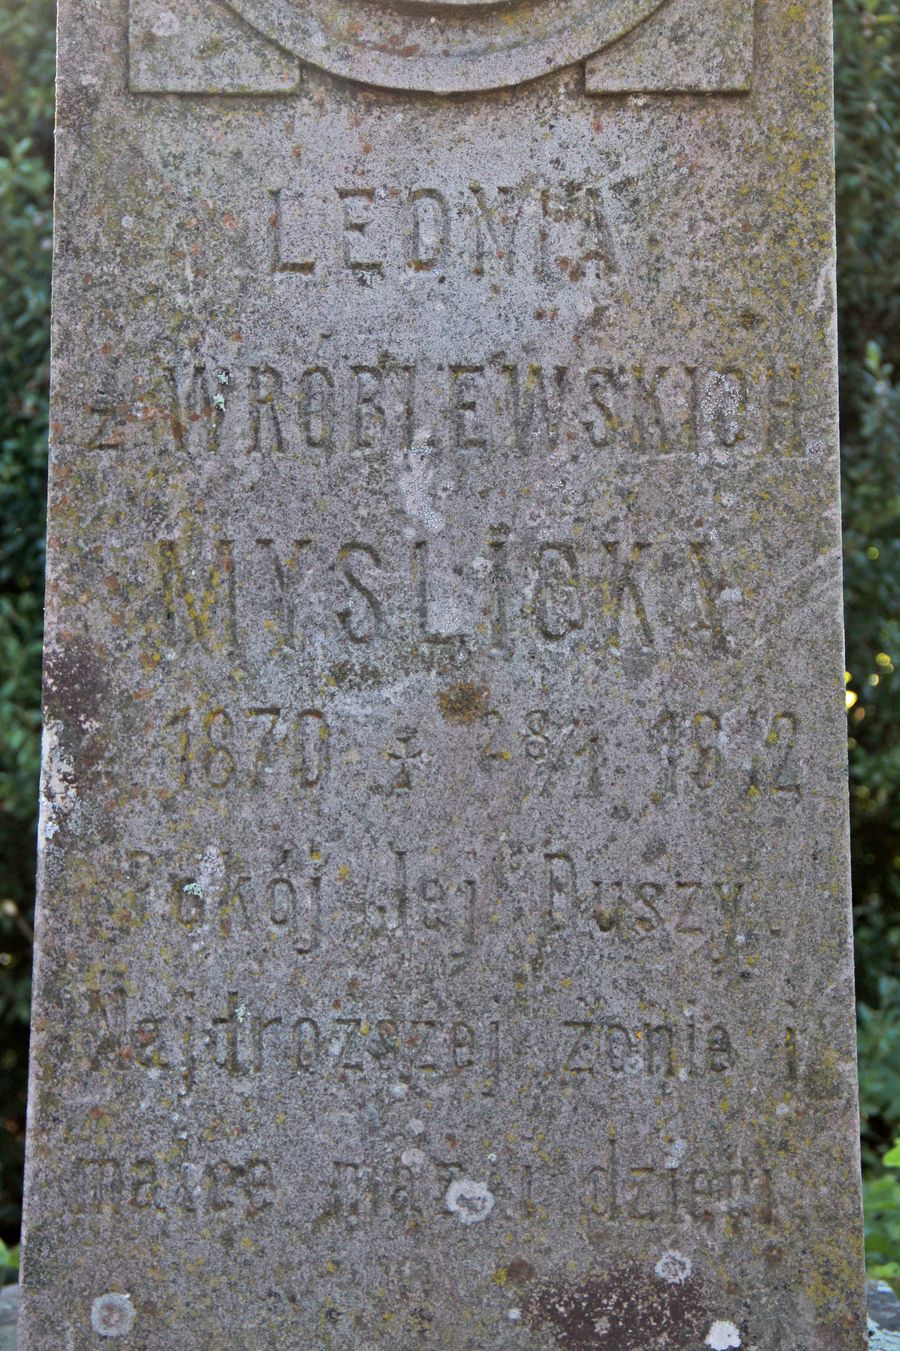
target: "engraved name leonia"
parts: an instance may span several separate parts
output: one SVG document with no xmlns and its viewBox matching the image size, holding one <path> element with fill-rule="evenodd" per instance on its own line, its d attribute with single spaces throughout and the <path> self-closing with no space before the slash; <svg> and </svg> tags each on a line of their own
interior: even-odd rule
<svg viewBox="0 0 900 1351">
<path fill-rule="evenodd" d="M 363 184 L 339 186 L 321 193 L 281 188 L 270 190 L 271 272 L 316 277 L 323 269 L 370 287 L 391 274 L 446 273 L 438 279 L 452 282 L 465 275 L 488 279 L 527 277 L 556 286 L 618 273 L 624 249 L 609 203 L 609 190 L 600 185 L 574 182 L 564 187 L 518 185 L 490 189 L 474 181 L 463 194 L 453 194 L 433 186 L 415 186 L 407 190 Z"/>
</svg>

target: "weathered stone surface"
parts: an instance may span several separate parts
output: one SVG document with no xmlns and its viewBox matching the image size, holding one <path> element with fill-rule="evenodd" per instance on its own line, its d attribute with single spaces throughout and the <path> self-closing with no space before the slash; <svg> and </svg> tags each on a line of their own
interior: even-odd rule
<svg viewBox="0 0 900 1351">
<path fill-rule="evenodd" d="M 900 1303 L 890 1286 L 883 1282 L 869 1281 L 867 1287 L 868 1329 L 868 1351 L 900 1351 Z M 9 1287 L 0 1292 L 0 1351 L 16 1351 L 16 1326 L 19 1306 L 18 1287 Z"/>
<path fill-rule="evenodd" d="M 179 0 L 178 6 L 163 6 L 156 0 L 129 0 L 129 87 L 134 93 L 245 94 L 288 93 L 299 85 L 299 62 L 242 22 L 221 0 Z"/>
<path fill-rule="evenodd" d="M 761 0 L 748 93 L 599 98 L 588 92 L 623 34 L 634 72 L 668 52 L 672 91 L 725 77 L 737 49 L 702 4 L 605 3 L 262 5 L 132 6 L 133 27 L 176 43 L 171 93 L 140 93 L 120 0 L 61 3 L 59 168 L 42 869 L 23 1314 L 28 1351 L 122 1344 L 157 1351 L 258 1348 L 750 1348 L 773 1351 L 859 1351 L 865 1340 L 859 1232 L 840 632 L 828 4 Z M 299 91 L 236 92 L 280 50 L 305 63 Z M 685 23 L 717 50 L 680 71 Z M 157 59 L 146 88 L 167 88 Z"/>
<path fill-rule="evenodd" d="M 585 63 L 586 90 L 591 93 L 679 91 L 689 92 L 748 91 L 752 80 L 754 0 L 715 0 L 703 5 L 694 0 L 669 0 L 652 18 L 631 30 L 628 34 Z"/>
</svg>

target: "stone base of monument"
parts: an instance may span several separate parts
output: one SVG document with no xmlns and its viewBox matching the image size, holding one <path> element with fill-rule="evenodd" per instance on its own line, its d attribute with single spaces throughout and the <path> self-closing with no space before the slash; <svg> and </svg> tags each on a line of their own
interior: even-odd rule
<svg viewBox="0 0 900 1351">
<path fill-rule="evenodd" d="M 869 1320 L 869 1338 L 871 1351 L 900 1351 L 900 1300 L 891 1287 L 885 1281 L 870 1281 L 867 1285 L 867 1300 Z"/>
<path fill-rule="evenodd" d="M 0 1290 L 0 1351 L 15 1351 L 16 1345 L 16 1327 L 18 1319 L 19 1305 L 19 1286 L 9 1286 Z"/>
<path fill-rule="evenodd" d="M 867 1288 L 869 1343 L 870 1351 L 900 1351 L 900 1299 L 885 1281 L 868 1281 Z M 19 1291 L 17 1286 L 11 1286 L 0 1291 L 0 1351 L 16 1351 L 16 1329 L 19 1305 Z"/>
</svg>

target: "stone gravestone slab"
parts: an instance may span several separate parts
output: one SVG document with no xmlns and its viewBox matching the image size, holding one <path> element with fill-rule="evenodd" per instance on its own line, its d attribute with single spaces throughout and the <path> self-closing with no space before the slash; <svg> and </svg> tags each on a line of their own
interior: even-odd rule
<svg viewBox="0 0 900 1351">
<path fill-rule="evenodd" d="M 23 1328 L 27 1351 L 126 1345 L 153 1351 L 343 1348 L 857 1351 L 864 1345 L 847 862 L 835 394 L 829 7 L 826 0 L 444 0 L 61 1 L 59 171 L 42 861 Z"/>
</svg>

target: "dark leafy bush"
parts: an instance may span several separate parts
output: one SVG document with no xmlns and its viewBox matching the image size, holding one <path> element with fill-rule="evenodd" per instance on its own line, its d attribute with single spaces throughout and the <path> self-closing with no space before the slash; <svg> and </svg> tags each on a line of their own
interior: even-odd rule
<svg viewBox="0 0 900 1351">
<path fill-rule="evenodd" d="M 14 1242 L 18 1227 L 25 1099 L 30 975 L 30 921 L 34 884 L 34 839 L 39 737 L 39 702 L 47 405 L 54 49 L 52 0 L 0 0 L 0 978 L 0 1237 Z"/>
<path fill-rule="evenodd" d="M 856 923 L 862 1141 L 865 1182 L 867 1255 L 872 1268 L 896 1283 L 900 1275 L 900 1157 L 887 1153 L 900 1131 L 900 795 L 900 672 L 900 531 L 900 389 L 896 369 L 900 331 L 900 0 L 837 0 L 835 7 L 837 64 L 839 273 L 846 612 L 854 890 Z"/>
</svg>

